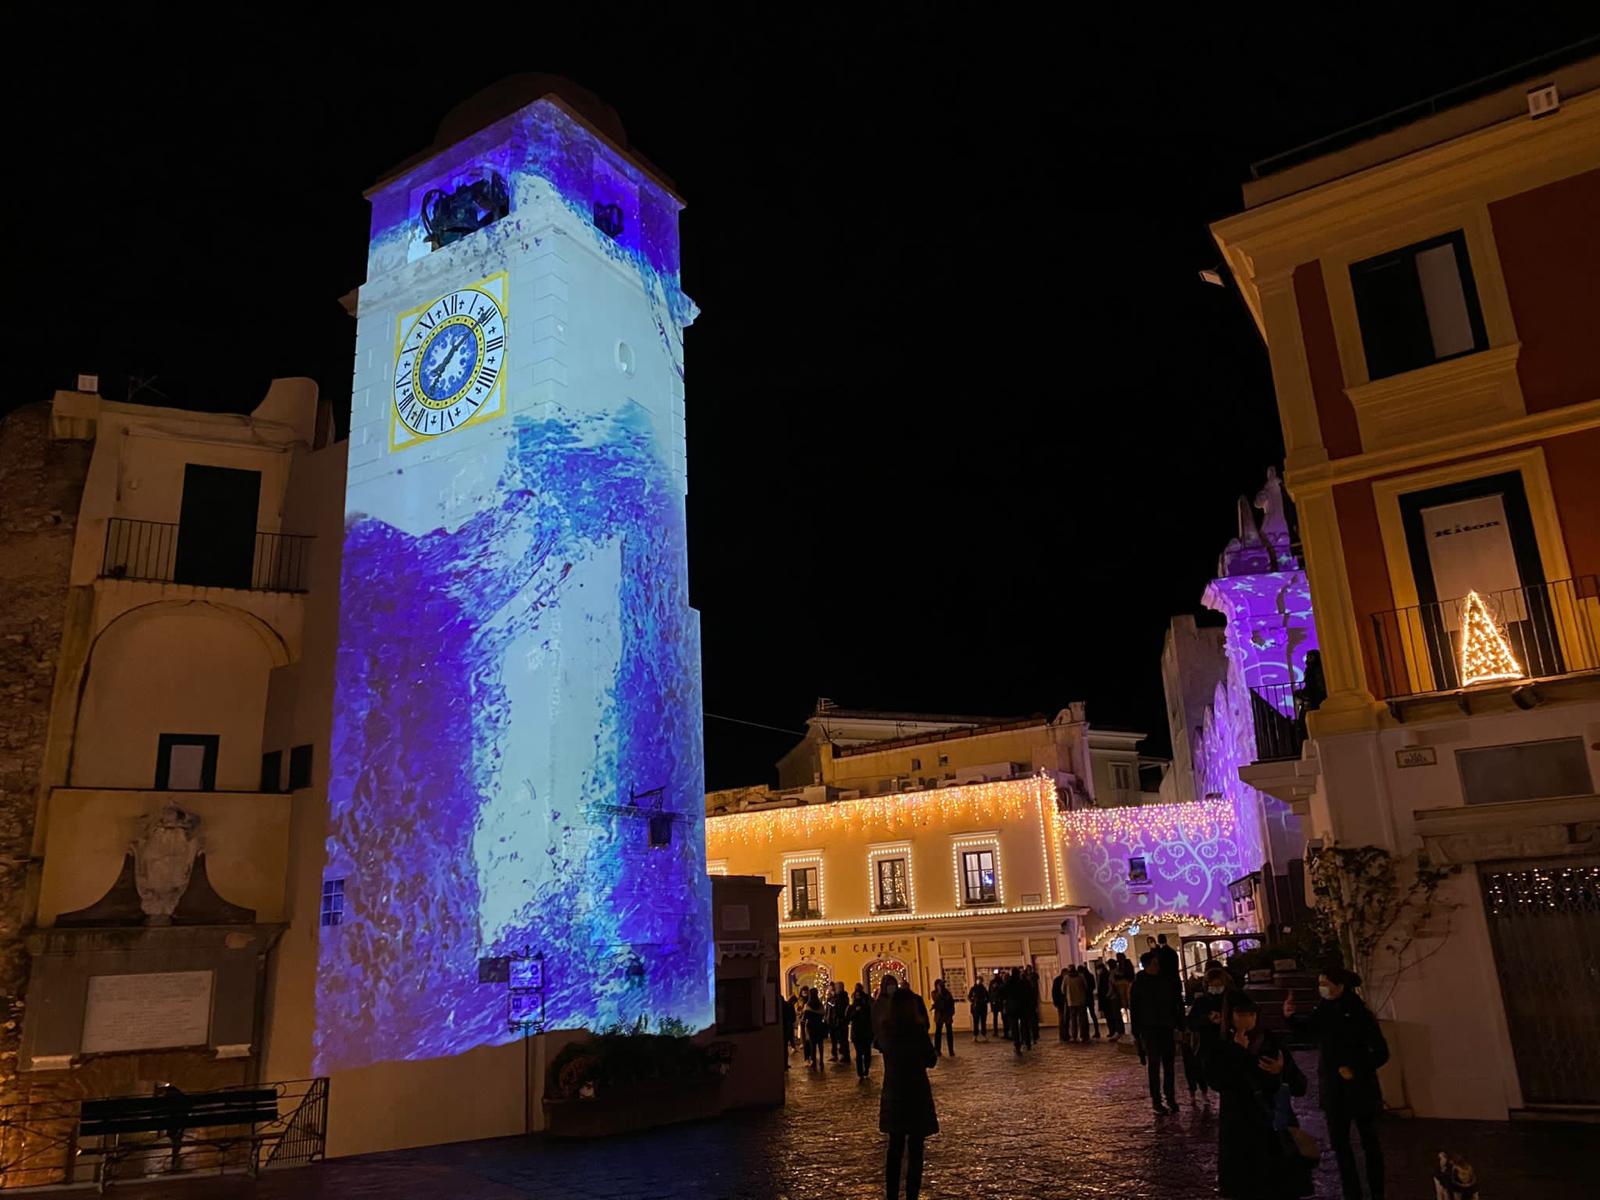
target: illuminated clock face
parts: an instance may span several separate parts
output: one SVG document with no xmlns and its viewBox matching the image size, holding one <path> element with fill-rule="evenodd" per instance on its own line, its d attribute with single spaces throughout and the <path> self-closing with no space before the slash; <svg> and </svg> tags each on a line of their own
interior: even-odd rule
<svg viewBox="0 0 1600 1200">
<path fill-rule="evenodd" d="M 504 365 L 505 334 L 503 310 L 495 296 L 477 287 L 468 287 L 443 295 L 415 314 L 408 327 L 402 328 L 394 375 L 394 402 L 397 418 L 415 435 L 434 438 L 461 427 L 480 411 L 493 394 Z"/>
</svg>

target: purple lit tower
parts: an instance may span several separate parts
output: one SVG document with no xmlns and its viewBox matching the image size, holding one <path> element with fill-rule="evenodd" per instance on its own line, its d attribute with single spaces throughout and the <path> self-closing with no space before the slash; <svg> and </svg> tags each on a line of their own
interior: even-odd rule
<svg viewBox="0 0 1600 1200">
<path fill-rule="evenodd" d="M 1234 807 L 1240 858 L 1250 871 L 1260 870 L 1257 920 L 1263 923 L 1290 924 L 1303 909 L 1302 859 L 1304 839 L 1291 806 L 1263 789 L 1292 794 L 1303 735 L 1297 703 L 1303 703 L 1308 655 L 1318 647 L 1306 571 L 1291 541 L 1281 486 L 1275 471 L 1270 470 L 1265 485 L 1252 503 L 1239 498 L 1239 535 L 1230 541 L 1220 558 L 1218 576 L 1204 589 L 1203 604 L 1225 617 L 1225 675 L 1216 685 L 1194 749 L 1195 792 L 1201 797 L 1226 799 Z"/>
<path fill-rule="evenodd" d="M 542 964 L 544 1015 L 552 1029 L 674 1018 L 698 1029 L 712 1020 L 710 899 L 704 848 L 699 622 L 687 593 L 683 332 L 697 311 L 679 281 L 678 199 L 665 179 L 629 148 L 615 112 L 569 84 L 524 76 L 488 90 L 447 117 L 433 146 L 374 187 L 368 273 L 359 298 L 317 996 L 316 1069 L 324 1073 L 388 1061 L 438 1059 L 514 1040 L 505 974 L 536 958 Z"/>
</svg>

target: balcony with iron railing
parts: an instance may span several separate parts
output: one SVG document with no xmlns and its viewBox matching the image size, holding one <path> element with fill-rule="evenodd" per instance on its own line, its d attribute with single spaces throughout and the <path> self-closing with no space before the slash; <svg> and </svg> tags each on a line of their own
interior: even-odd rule
<svg viewBox="0 0 1600 1200">
<path fill-rule="evenodd" d="M 1293 682 L 1277 684 L 1260 684 L 1250 689 L 1256 752 L 1254 761 L 1265 762 L 1299 759 L 1306 737 L 1306 698 Z"/>
<path fill-rule="evenodd" d="M 1558 678 L 1600 671 L 1600 577 L 1589 575 L 1479 594 L 1515 665 L 1482 679 L 1463 673 L 1462 632 L 1468 599 L 1464 597 L 1371 614 L 1371 633 L 1379 699 L 1391 701 L 1456 692 L 1482 684 L 1504 685 Z"/>
<path fill-rule="evenodd" d="M 307 590 L 311 536 L 262 532 L 225 540 L 188 531 L 178 524 L 111 517 L 108 523 L 100 576 L 108 578 L 254 590 L 299 593 Z"/>
</svg>

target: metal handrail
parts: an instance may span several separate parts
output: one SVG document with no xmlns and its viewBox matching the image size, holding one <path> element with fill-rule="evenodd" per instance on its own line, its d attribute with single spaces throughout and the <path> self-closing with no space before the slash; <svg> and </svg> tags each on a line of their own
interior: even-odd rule
<svg viewBox="0 0 1600 1200">
<path fill-rule="evenodd" d="M 324 1077 L 221 1088 L 208 1093 L 270 1089 L 276 1092 L 280 1115 L 275 1120 L 239 1127 L 237 1132 L 174 1143 L 167 1136 L 114 1134 L 79 1137 L 82 1099 L 23 1101 L 0 1105 L 0 1191 L 90 1183 L 105 1185 L 116 1179 L 144 1179 L 157 1169 L 161 1175 L 238 1171 L 248 1173 L 312 1163 L 325 1157 L 329 1090 L 328 1080 Z"/>
<path fill-rule="evenodd" d="M 1296 694 L 1296 685 L 1292 683 L 1260 684 L 1250 688 L 1256 762 L 1263 762 L 1299 759 L 1306 737 L 1306 722 L 1301 697 Z"/>
<path fill-rule="evenodd" d="M 1502 631 L 1524 679 L 1547 679 L 1600 670 L 1600 575 L 1585 576 L 1479 594 Z M 1379 699 L 1389 700 L 1458 691 L 1465 686 L 1460 673 L 1460 632 L 1464 597 L 1433 603 L 1371 613 L 1371 656 Z"/>
<path fill-rule="evenodd" d="M 100 575 L 105 578 L 182 583 L 263 591 L 306 592 L 312 536 L 256 531 L 248 565 L 244 562 L 243 546 L 230 562 L 221 562 L 216 555 L 186 554 L 181 524 L 110 517 L 107 522 L 106 538 Z"/>
</svg>

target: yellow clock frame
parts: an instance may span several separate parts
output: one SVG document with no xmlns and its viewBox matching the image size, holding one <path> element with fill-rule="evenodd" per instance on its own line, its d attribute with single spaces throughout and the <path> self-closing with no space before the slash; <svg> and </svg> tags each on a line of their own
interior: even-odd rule
<svg viewBox="0 0 1600 1200">
<path fill-rule="evenodd" d="M 505 389 L 506 361 L 509 351 L 508 272 L 502 271 L 441 293 L 446 296 L 462 291 L 475 290 L 490 296 L 497 303 L 508 337 L 501 359 L 501 368 L 489 394 L 470 417 L 450 429 L 433 434 L 418 433 L 400 420 L 393 380 L 393 368 L 401 356 L 406 338 L 411 334 L 417 320 L 439 303 L 437 296 L 401 313 L 397 316 L 393 353 L 390 361 L 389 394 L 387 403 L 390 451 L 402 450 L 433 442 L 454 432 L 495 419 L 506 411 Z"/>
</svg>

